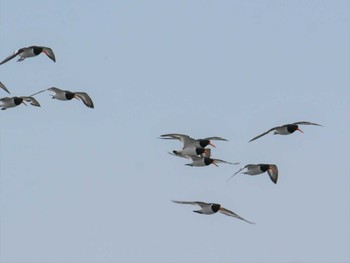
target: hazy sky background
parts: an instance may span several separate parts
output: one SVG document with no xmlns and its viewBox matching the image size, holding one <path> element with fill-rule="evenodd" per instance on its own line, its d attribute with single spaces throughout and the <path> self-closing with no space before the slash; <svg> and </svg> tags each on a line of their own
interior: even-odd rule
<svg viewBox="0 0 350 263">
<path fill-rule="evenodd" d="M 95 104 L 95 109 L 90 109 L 77 101 L 64 102 L 50 99 L 49 92 L 35 96 L 43 107 L 18 107 L 1 112 L 0 263 L 101 262 L 316 262 L 350 262 L 350 254 L 349 105 L 350 101 L 349 76 L 349 1 L 124 1 L 23 1 L 1 0 L 0 5 L 0 60 L 19 48 L 34 45 L 49 46 L 55 51 L 57 64 L 44 55 L 18 63 L 13 59 L 0 67 L 0 79 L 14 95 L 23 96 L 50 87 L 88 92 Z M 214 157 L 242 164 L 237 166 L 225 165 L 196 168 L 184 166 L 187 160 L 171 156 L 166 152 L 181 148 L 180 142 L 157 139 L 161 133 L 186 133 L 196 138 L 221 135 L 230 142 L 218 142 L 212 152 Z M 172 200 L 216 202 L 257 224 L 253 225 L 220 214 L 205 216 L 191 212 L 197 207 L 174 204 Z M 280 171 L 278 183 L 274 185 L 266 174 L 258 176 L 238 175 L 226 184 L 226 179 L 243 166 L 250 163 L 276 163 Z M 325 127 L 303 126 L 304 134 L 297 132 L 289 136 L 266 136 L 248 144 L 251 138 L 275 126 L 296 121 L 313 121 Z M 0 90 L 0 97 L 6 97 L 6 93 Z"/>
</svg>

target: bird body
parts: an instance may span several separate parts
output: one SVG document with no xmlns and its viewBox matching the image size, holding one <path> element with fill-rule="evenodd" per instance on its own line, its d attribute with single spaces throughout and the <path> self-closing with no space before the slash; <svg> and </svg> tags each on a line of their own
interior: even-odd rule
<svg viewBox="0 0 350 263">
<path fill-rule="evenodd" d="M 193 156 L 191 155 L 198 156 L 203 156 L 201 155 L 205 154 L 205 156 L 210 155 L 209 149 L 201 148 L 192 147 L 188 147 L 181 150 L 175 150 L 174 149 L 173 154 L 180 157 L 183 157 L 188 158 L 185 156 Z"/>
<path fill-rule="evenodd" d="M 71 99 L 75 98 L 75 94 L 69 91 L 65 91 L 59 90 L 56 88 L 50 88 L 49 90 L 54 92 L 53 96 L 52 94 L 52 99 L 55 99 L 63 101 L 71 100 Z"/>
</svg>

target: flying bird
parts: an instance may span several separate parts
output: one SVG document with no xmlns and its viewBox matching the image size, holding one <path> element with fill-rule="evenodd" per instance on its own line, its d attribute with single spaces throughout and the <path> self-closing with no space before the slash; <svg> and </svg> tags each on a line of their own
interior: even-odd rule
<svg viewBox="0 0 350 263">
<path fill-rule="evenodd" d="M 6 91 L 6 92 L 10 94 L 9 90 L 7 89 L 5 85 L 1 82 L 0 83 L 0 88 L 1 88 Z"/>
<path fill-rule="evenodd" d="M 94 105 L 92 100 L 88 94 L 84 92 L 73 92 L 66 90 L 62 90 L 55 87 L 51 87 L 51 88 L 43 90 L 40 91 L 31 95 L 32 96 L 36 95 L 47 90 L 54 92 L 53 96 L 52 94 L 52 99 L 55 99 L 64 101 L 71 100 L 74 98 L 78 100 L 82 100 L 85 105 L 90 108 L 94 108 Z"/>
<path fill-rule="evenodd" d="M 234 217 L 244 221 L 250 224 L 256 224 L 241 217 L 235 213 L 227 209 L 223 208 L 220 204 L 212 203 L 208 203 L 196 201 L 193 202 L 189 201 L 175 201 L 173 200 L 174 203 L 181 204 L 185 204 L 196 205 L 200 206 L 201 209 L 200 210 L 196 210 L 192 211 L 201 214 L 209 215 L 214 214 L 218 212 L 222 213 L 228 216 Z"/>
<path fill-rule="evenodd" d="M 16 61 L 18 62 L 22 61 L 27 58 L 37 56 L 42 53 L 46 54 L 52 61 L 56 62 L 55 56 L 53 51 L 51 48 L 42 46 L 31 46 L 29 47 L 21 48 L 15 51 L 14 52 L 14 53 L 3 60 L 0 64 L 1 65 L 7 62 L 12 59 L 18 55 L 20 58 Z"/>
<path fill-rule="evenodd" d="M 16 107 L 17 106 L 21 104 L 23 104 L 27 106 L 25 102 L 27 102 L 34 106 L 40 107 L 40 105 L 38 101 L 34 98 L 30 96 L 22 96 L 20 97 L 5 97 L 0 99 L 0 103 L 1 103 L 0 107 L 2 107 L 1 110 L 5 110 L 8 108 Z"/>
<path fill-rule="evenodd" d="M 187 156 L 187 158 L 192 160 L 192 163 L 186 164 L 184 165 L 195 167 L 199 167 L 208 166 L 211 164 L 212 164 L 218 167 L 217 163 L 224 163 L 228 164 L 235 165 L 239 164 L 239 162 L 235 163 L 228 162 L 220 159 L 213 159 L 209 157 L 202 157 L 191 155 L 192 156 Z"/>
<path fill-rule="evenodd" d="M 242 174 L 255 175 L 256 175 L 264 173 L 267 171 L 268 174 L 273 183 L 277 184 L 278 174 L 278 169 L 276 165 L 272 164 L 249 164 L 242 168 L 234 174 L 229 178 L 228 178 L 226 182 L 231 179 L 231 178 L 245 169 L 248 169 Z"/>
<path fill-rule="evenodd" d="M 215 145 L 211 143 L 212 140 L 227 141 L 229 141 L 225 139 L 220 137 L 209 137 L 202 139 L 195 139 L 190 137 L 190 136 L 183 134 L 177 134 L 173 133 L 175 134 L 165 134 L 161 135 L 160 139 L 176 139 L 180 141 L 183 145 L 183 149 L 190 147 L 204 148 L 209 145 L 216 147 Z"/>
<path fill-rule="evenodd" d="M 301 122 L 296 122 L 291 124 L 287 124 L 280 126 L 279 126 L 272 128 L 265 132 L 255 137 L 248 142 L 250 142 L 255 140 L 271 132 L 273 132 L 273 134 L 286 135 L 292 134 L 293 133 L 297 130 L 303 133 L 303 132 L 300 128 L 299 130 L 299 125 L 311 125 L 322 126 L 322 125 L 310 122 L 304 121 L 299 121 Z"/>
</svg>

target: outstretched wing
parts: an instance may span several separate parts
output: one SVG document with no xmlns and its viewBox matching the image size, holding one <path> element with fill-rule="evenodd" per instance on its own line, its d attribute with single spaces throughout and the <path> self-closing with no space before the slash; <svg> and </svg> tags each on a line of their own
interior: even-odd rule
<svg viewBox="0 0 350 263">
<path fill-rule="evenodd" d="M 299 121 L 301 122 L 296 122 L 292 124 L 301 125 L 311 125 L 322 126 L 322 125 L 315 123 L 304 121 Z"/>
<path fill-rule="evenodd" d="M 201 207 L 203 207 L 209 205 L 208 203 L 197 201 L 178 201 L 172 200 L 172 202 L 180 204 L 184 204 L 197 205 Z"/>
<path fill-rule="evenodd" d="M 56 62 L 55 56 L 53 51 L 52 49 L 48 47 L 43 47 L 42 45 L 43 51 L 43 53 L 47 55 L 49 58 L 55 62 Z"/>
<path fill-rule="evenodd" d="M 213 159 L 215 163 L 224 163 L 233 165 L 237 165 L 241 163 L 238 162 L 236 162 L 234 163 L 230 162 L 219 159 Z"/>
<path fill-rule="evenodd" d="M 227 182 L 228 181 L 234 176 L 239 173 L 247 167 L 246 165 L 245 167 L 244 167 L 239 170 L 234 174 L 225 181 Z"/>
<path fill-rule="evenodd" d="M 233 212 L 229 210 L 222 207 L 219 209 L 219 213 L 220 212 L 228 216 L 234 217 L 244 221 L 250 224 L 256 224 L 245 219 Z"/>
<path fill-rule="evenodd" d="M 7 62 L 15 57 L 24 50 L 22 49 L 18 49 L 20 50 L 13 51 L 15 52 L 6 58 L 1 62 L 0 61 L 0 65 L 1 65 Z"/>
<path fill-rule="evenodd" d="M 90 108 L 94 108 L 94 105 L 92 100 L 88 94 L 84 92 L 75 92 L 75 95 L 82 100 L 85 105 Z"/>
<path fill-rule="evenodd" d="M 62 92 L 64 91 L 55 87 L 50 87 L 52 88 L 45 89 L 37 92 L 29 96 L 33 96 L 48 90 L 54 92 L 56 94 L 60 92 Z"/>
<path fill-rule="evenodd" d="M 7 89 L 5 85 L 1 82 L 0 83 L 0 88 L 1 88 L 6 91 L 6 92 L 10 94 L 9 90 Z"/>
<path fill-rule="evenodd" d="M 48 90 L 49 89 L 46 89 L 42 90 L 30 95 L 30 96 L 34 96 L 38 94 Z"/>
<path fill-rule="evenodd" d="M 23 96 L 19 97 L 21 98 L 27 102 L 28 102 L 32 105 L 34 106 L 41 107 L 38 101 L 34 98 L 30 96 Z"/>
<path fill-rule="evenodd" d="M 248 142 L 250 142 L 255 140 L 273 131 L 277 128 L 281 127 L 279 126 L 272 128 L 265 132 L 255 137 Z"/>
<path fill-rule="evenodd" d="M 173 133 L 175 134 L 164 134 L 159 137 L 162 139 L 176 139 L 180 141 L 183 145 L 183 149 L 187 147 L 193 146 L 193 142 L 196 141 L 196 140 L 192 138 L 187 135 L 183 134 L 177 134 Z"/>
<path fill-rule="evenodd" d="M 278 175 L 278 169 L 276 165 L 270 165 L 270 167 L 267 171 L 267 172 L 271 179 L 275 184 L 277 183 Z"/>
<path fill-rule="evenodd" d="M 224 141 L 228 141 L 228 140 L 221 137 L 208 137 L 203 139 L 208 140 L 215 140 Z"/>
</svg>

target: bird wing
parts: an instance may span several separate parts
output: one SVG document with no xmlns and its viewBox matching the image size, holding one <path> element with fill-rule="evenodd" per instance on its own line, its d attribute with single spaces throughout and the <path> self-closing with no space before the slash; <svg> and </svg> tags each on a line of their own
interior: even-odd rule
<svg viewBox="0 0 350 263">
<path fill-rule="evenodd" d="M 4 103 L 9 101 L 13 98 L 5 97 L 3 98 L 2 99 L 1 97 L 0 102 Z"/>
<path fill-rule="evenodd" d="M 27 102 L 28 102 L 32 105 L 34 106 L 41 107 L 38 101 L 34 98 L 30 96 L 23 96 L 19 97 L 21 98 Z"/>
<path fill-rule="evenodd" d="M 276 184 L 277 183 L 278 175 L 278 169 L 276 165 L 270 165 L 270 167 L 267 172 L 268 172 L 268 174 L 273 182 Z"/>
<path fill-rule="evenodd" d="M 6 92 L 10 94 L 9 90 L 8 90 L 4 84 L 0 81 L 0 88 L 1 88 L 6 91 Z"/>
<path fill-rule="evenodd" d="M 217 163 L 225 163 L 233 165 L 238 165 L 239 163 L 240 162 L 236 162 L 234 163 L 230 162 L 219 159 L 212 159 Z"/>
<path fill-rule="evenodd" d="M 252 224 L 256 224 L 254 223 L 249 221 L 241 217 L 235 213 L 229 210 L 222 207 L 219 209 L 219 213 L 220 212 L 228 216 L 234 217 L 242 220 L 246 222 Z"/>
<path fill-rule="evenodd" d="M 197 201 L 178 201 L 172 200 L 172 202 L 180 204 L 184 204 L 197 205 L 201 207 L 203 207 L 209 205 L 208 203 Z"/>
<path fill-rule="evenodd" d="M 15 57 L 24 50 L 22 49 L 21 49 L 14 51 L 13 54 L 12 54 L 6 58 L 1 62 L 0 61 L 0 65 L 1 65 L 7 62 Z"/>
<path fill-rule="evenodd" d="M 49 89 L 46 89 L 42 90 L 30 95 L 30 96 L 34 96 L 38 94 L 48 90 Z"/>
<path fill-rule="evenodd" d="M 88 94 L 84 92 L 75 92 L 75 95 L 82 100 L 85 105 L 90 108 L 94 108 L 94 105 L 92 100 Z"/>
<path fill-rule="evenodd" d="M 167 134 L 161 135 L 161 139 L 176 139 L 180 141 L 183 145 L 183 149 L 187 147 L 189 147 L 193 146 L 193 142 L 196 141 L 196 140 L 192 138 L 187 135 L 183 134 L 177 134 L 173 133 L 175 134 Z"/>
<path fill-rule="evenodd" d="M 46 89 L 53 92 L 56 94 L 62 92 L 66 92 L 60 89 L 55 87 L 51 87 L 51 88 Z"/>
<path fill-rule="evenodd" d="M 279 126 L 272 128 L 265 132 L 255 137 L 248 142 L 250 142 L 255 140 L 269 133 L 277 128 L 281 127 Z"/>
<path fill-rule="evenodd" d="M 228 141 L 228 140 L 221 137 L 208 137 L 203 139 L 208 140 L 215 140 L 224 141 Z"/>
<path fill-rule="evenodd" d="M 53 51 L 52 49 L 48 47 L 43 47 L 42 45 L 43 51 L 49 58 L 55 62 L 56 62 L 55 56 Z"/>
<path fill-rule="evenodd" d="M 304 121 L 299 121 L 301 122 L 296 122 L 292 124 L 301 125 L 311 125 L 322 126 L 322 125 L 315 123 Z"/>
<path fill-rule="evenodd" d="M 55 87 L 50 87 L 52 88 L 45 89 L 37 92 L 29 96 L 33 96 L 48 90 L 54 92 L 56 94 L 64 91 Z"/>
<path fill-rule="evenodd" d="M 234 174 L 225 181 L 227 182 L 228 181 L 234 176 L 239 173 L 246 168 L 248 167 L 246 166 L 244 167 L 239 170 Z"/>
</svg>

